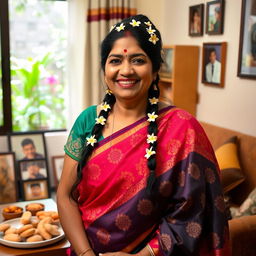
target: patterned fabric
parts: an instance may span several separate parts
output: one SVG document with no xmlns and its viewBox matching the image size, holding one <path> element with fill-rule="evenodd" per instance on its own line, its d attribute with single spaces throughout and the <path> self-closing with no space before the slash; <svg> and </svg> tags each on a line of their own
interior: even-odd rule
<svg viewBox="0 0 256 256">
<path fill-rule="evenodd" d="M 156 167 L 157 180 L 154 186 L 154 196 L 149 196 L 145 190 L 147 178 L 149 173 L 145 156 L 147 129 L 148 122 L 144 118 L 106 138 L 101 141 L 83 170 L 83 178 L 78 187 L 79 197 L 79 207 L 86 232 L 95 253 L 99 253 L 119 251 L 134 253 L 149 244 L 156 255 L 176 255 L 229 256 L 227 221 L 224 214 L 225 209 L 216 160 L 210 144 L 202 128 L 194 118 L 186 112 L 172 107 L 169 107 L 160 111 L 158 123 L 157 169 Z"/>
</svg>

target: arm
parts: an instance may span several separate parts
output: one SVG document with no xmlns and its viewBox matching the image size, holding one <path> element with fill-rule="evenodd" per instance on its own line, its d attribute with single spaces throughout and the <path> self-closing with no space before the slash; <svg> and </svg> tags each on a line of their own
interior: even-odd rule
<svg viewBox="0 0 256 256">
<path fill-rule="evenodd" d="M 77 168 L 78 162 L 73 159 L 66 154 L 64 160 L 64 165 L 63 170 L 58 188 L 57 195 L 57 202 L 58 210 L 60 217 L 61 224 L 64 230 L 66 235 L 72 246 L 78 255 L 85 251 L 89 248 L 91 248 L 85 232 L 80 213 L 76 202 L 70 198 L 70 194 L 71 188 L 74 183 L 76 179 Z M 92 249 L 85 254 L 88 256 L 94 256 Z"/>
</svg>

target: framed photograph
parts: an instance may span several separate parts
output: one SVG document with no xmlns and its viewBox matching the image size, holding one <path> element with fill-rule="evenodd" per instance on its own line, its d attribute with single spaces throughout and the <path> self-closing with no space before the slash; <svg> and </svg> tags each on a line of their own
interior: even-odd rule
<svg viewBox="0 0 256 256">
<path fill-rule="evenodd" d="M 212 35 L 223 34 L 224 20 L 224 0 L 219 0 L 215 1 L 207 2 L 206 21 L 206 33 Z"/>
<path fill-rule="evenodd" d="M 47 168 L 46 161 L 44 160 L 35 160 L 31 159 L 33 160 L 23 160 L 19 161 L 19 164 L 20 176 L 23 181 L 26 180 L 41 179 L 46 178 L 48 177 L 47 172 Z"/>
<path fill-rule="evenodd" d="M 56 186 L 57 186 L 60 180 L 61 175 L 63 167 L 64 161 L 64 155 L 60 155 L 62 156 L 53 156 L 52 159 L 52 165 L 54 173 L 55 181 Z"/>
<path fill-rule="evenodd" d="M 0 153 L 0 204 L 7 203 L 16 202 L 18 198 L 18 191 L 16 175 L 15 168 L 15 154 L 13 153 Z"/>
<path fill-rule="evenodd" d="M 162 57 L 164 62 L 162 64 L 159 73 L 160 76 L 160 80 L 168 82 L 171 82 L 172 80 L 173 62 L 173 48 L 170 46 L 163 46 L 163 52 Z"/>
<path fill-rule="evenodd" d="M 33 181 L 27 181 L 23 182 L 23 186 L 24 200 L 26 201 L 31 200 L 44 199 L 49 197 L 49 194 L 47 180 L 35 180 Z"/>
<path fill-rule="evenodd" d="M 192 36 L 202 36 L 203 34 L 204 15 L 204 4 L 200 4 L 198 5 L 190 6 L 189 9 L 189 35 Z"/>
<path fill-rule="evenodd" d="M 9 142 L 9 150 L 15 152 L 16 156 L 16 160 L 21 160 L 38 159 L 42 159 L 46 158 L 46 151 L 44 133 L 12 133 L 14 134 L 9 134 L 8 138 Z"/>
<path fill-rule="evenodd" d="M 240 31 L 239 57 L 238 62 L 238 70 L 237 75 L 240 77 L 248 78 L 252 79 L 256 79 L 256 0 L 242 0 L 241 22 Z"/>
<path fill-rule="evenodd" d="M 222 42 L 220 43 L 204 43 L 203 45 L 203 49 L 202 70 L 202 83 L 219 87 L 224 87 L 225 70 L 226 62 L 226 52 L 227 44 L 226 42 Z"/>
</svg>

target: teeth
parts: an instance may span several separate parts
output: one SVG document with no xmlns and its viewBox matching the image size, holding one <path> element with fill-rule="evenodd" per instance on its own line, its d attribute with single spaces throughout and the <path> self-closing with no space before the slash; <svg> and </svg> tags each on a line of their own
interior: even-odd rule
<svg viewBox="0 0 256 256">
<path fill-rule="evenodd" d="M 119 81 L 119 83 L 124 84 L 134 84 L 137 82 L 134 80 L 130 80 L 128 81 Z"/>
</svg>

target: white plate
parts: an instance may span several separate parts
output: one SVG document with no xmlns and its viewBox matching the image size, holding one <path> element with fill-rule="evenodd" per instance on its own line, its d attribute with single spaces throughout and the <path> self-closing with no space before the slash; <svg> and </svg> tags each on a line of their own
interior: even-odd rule
<svg viewBox="0 0 256 256">
<path fill-rule="evenodd" d="M 3 232 L 0 232 L 0 243 L 7 246 L 17 248 L 36 248 L 46 246 L 57 242 L 64 238 L 64 233 L 61 227 L 59 227 L 60 235 L 55 237 L 51 239 L 38 242 L 16 242 L 8 241 L 3 239 Z M 18 228 L 24 225 L 20 223 L 20 218 L 15 218 L 17 219 L 13 219 L 3 222 L 4 223 L 9 224 L 13 227 Z M 32 217 L 35 218 L 37 217 Z"/>
</svg>

